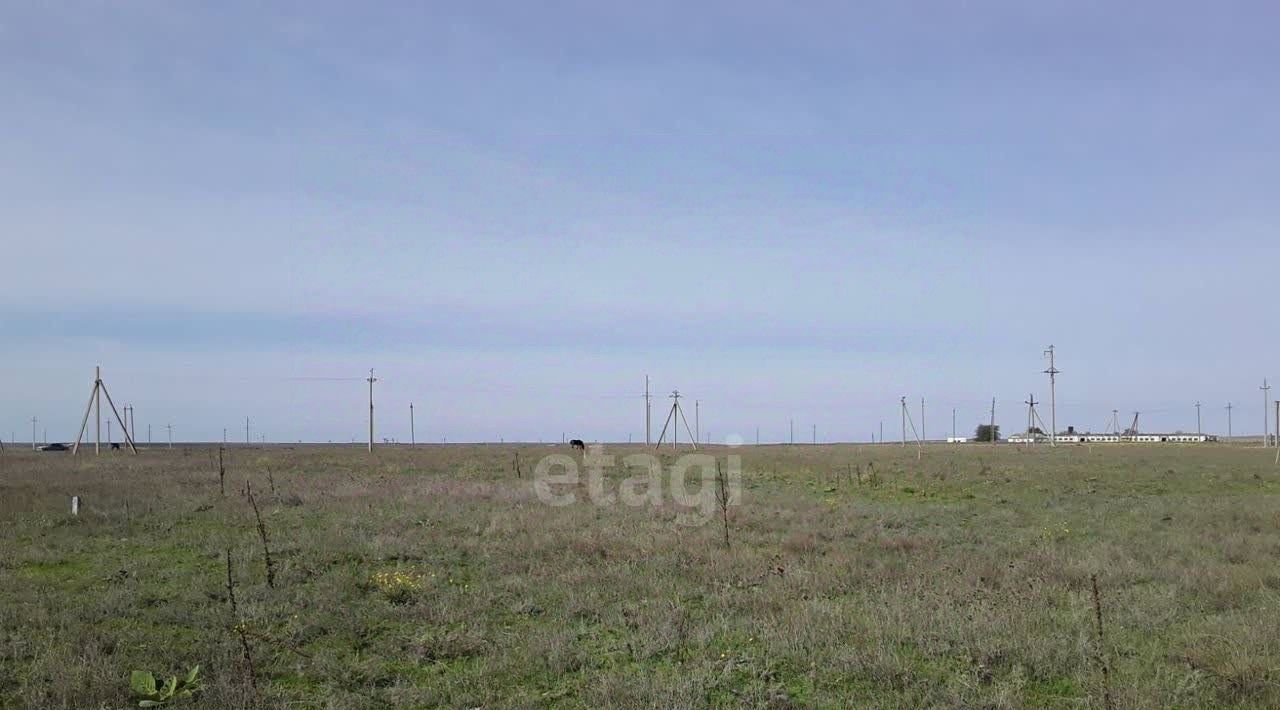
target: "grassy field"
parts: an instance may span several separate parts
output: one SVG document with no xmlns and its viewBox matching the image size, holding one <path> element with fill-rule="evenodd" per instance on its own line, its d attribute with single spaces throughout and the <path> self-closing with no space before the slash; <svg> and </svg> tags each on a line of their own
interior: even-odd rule
<svg viewBox="0 0 1280 710">
<path fill-rule="evenodd" d="M 121 708 L 136 704 L 128 687 L 133 669 L 178 676 L 200 663 L 204 689 L 179 707 L 377 707 L 1103 707 L 1108 690 L 1114 707 L 1279 707 L 1280 698 L 1280 475 L 1269 451 L 1224 445 L 1067 447 L 1028 451 L 1006 446 L 927 447 L 919 462 L 913 449 L 846 445 L 742 447 L 742 494 L 729 516 L 729 548 L 720 518 L 692 527 L 670 498 L 643 507 L 545 504 L 535 496 L 529 473 L 536 459 L 560 446 L 461 446 L 387 447 L 374 454 L 347 447 L 230 449 L 222 496 L 214 448 L 185 448 L 90 457 L 7 451 L 0 455 L 0 704 L 6 707 Z M 264 552 L 246 484 L 260 508 L 274 570 L 274 587 L 268 586 Z M 1100 588 L 1104 643 L 1099 644 L 1090 575 Z M 69 516 L 69 496 L 83 496 L 81 516 Z M 236 611 L 227 594 L 229 549 Z M 640 452 L 641 447 L 616 446 L 607 453 Z M 632 473 L 613 470 L 610 486 Z"/>
</svg>

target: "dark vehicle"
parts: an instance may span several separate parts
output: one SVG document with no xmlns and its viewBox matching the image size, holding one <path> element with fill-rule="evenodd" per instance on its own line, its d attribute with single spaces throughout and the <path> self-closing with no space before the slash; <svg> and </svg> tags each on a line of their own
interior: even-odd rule
<svg viewBox="0 0 1280 710">
<path fill-rule="evenodd" d="M 67 445 L 60 443 L 52 443 L 39 447 L 39 451 L 46 452 L 62 452 L 69 451 L 69 447 Z"/>
</svg>

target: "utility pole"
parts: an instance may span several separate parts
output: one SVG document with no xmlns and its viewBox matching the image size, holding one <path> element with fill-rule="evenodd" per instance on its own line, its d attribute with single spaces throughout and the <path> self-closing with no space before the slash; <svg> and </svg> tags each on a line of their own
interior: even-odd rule
<svg viewBox="0 0 1280 710">
<path fill-rule="evenodd" d="M 697 449 L 698 441 L 690 429 L 683 411 L 679 404 L 680 393 L 675 389 L 669 397 L 674 401 L 655 447 L 660 447 L 668 428 L 672 423 L 676 424 L 672 428 L 673 438 L 672 442 L 673 448 L 678 448 L 678 432 L 680 423 L 683 422 L 687 433 L 691 438 L 693 449 Z"/>
<path fill-rule="evenodd" d="M 147 426 L 148 436 L 148 444 L 152 444 L 152 426 L 149 422 Z"/>
<path fill-rule="evenodd" d="M 32 420 L 32 450 L 35 451 L 37 450 L 37 431 L 36 427 L 37 423 L 37 417 L 33 416 L 31 422 Z"/>
<path fill-rule="evenodd" d="M 168 448 L 172 449 L 173 445 L 172 432 L 172 424 L 167 424 L 166 427 L 168 431 Z"/>
<path fill-rule="evenodd" d="M 367 380 L 369 387 L 369 428 L 368 451 L 372 454 L 374 443 L 374 413 L 373 390 L 373 385 L 376 380 L 374 376 L 374 371 L 371 367 Z"/>
<path fill-rule="evenodd" d="M 996 445 L 998 438 L 995 426 L 995 417 L 996 399 L 993 398 L 991 407 L 990 422 L 990 434 L 992 446 Z"/>
<path fill-rule="evenodd" d="M 1043 372 L 1049 375 L 1051 388 L 1051 425 L 1050 440 L 1051 446 L 1056 446 L 1056 376 L 1060 371 L 1054 366 L 1055 347 L 1051 344 L 1045 352 L 1049 360 L 1049 367 Z"/>
<path fill-rule="evenodd" d="M 922 441 L 927 439 L 925 432 L 925 398 L 921 396 L 921 419 L 922 421 L 920 429 L 920 438 Z"/>
<path fill-rule="evenodd" d="M 1035 410 L 1034 408 L 1037 403 L 1034 399 L 1034 394 L 1032 393 L 1027 401 L 1023 403 L 1028 405 L 1027 433 L 1030 440 L 1034 440 L 1033 432 L 1035 416 Z"/>
<path fill-rule="evenodd" d="M 901 444 L 904 449 L 906 445 L 906 407 L 905 396 L 900 398 L 902 426 L 902 440 Z"/>
<path fill-rule="evenodd" d="M 760 437 L 759 428 L 757 425 L 755 435 L 756 446 L 757 444 L 757 447 L 760 443 Z"/>
<path fill-rule="evenodd" d="M 95 379 L 79 432 L 72 450 L 72 456 L 76 455 L 86 429 L 89 416 L 91 412 L 96 412 L 95 454 L 100 453 L 101 435 L 101 396 L 105 395 L 112 414 L 117 422 L 121 425 L 125 440 L 133 453 L 137 455 L 137 448 L 124 423 L 119 411 L 116 407 L 101 377 L 100 367 L 95 367 Z"/>
<path fill-rule="evenodd" d="M 813 425 L 812 442 L 815 446 L 816 444 L 816 424 Z"/>
<path fill-rule="evenodd" d="M 879 425 L 879 433 L 878 442 L 882 444 L 884 443 L 884 433 L 883 435 L 884 428 L 884 424 L 883 420 L 880 420 Z"/>
<path fill-rule="evenodd" d="M 1195 405 L 1197 412 L 1197 435 L 1202 435 L 1201 416 L 1201 402 L 1197 401 Z"/>
<path fill-rule="evenodd" d="M 794 419 L 789 420 L 790 430 L 790 444 L 794 445 L 795 441 L 794 428 Z"/>
<path fill-rule="evenodd" d="M 695 399 L 695 441 L 701 441 L 700 422 L 700 400 Z"/>
<path fill-rule="evenodd" d="M 245 438 L 246 446 L 251 445 L 250 430 L 250 418 L 246 415 L 245 422 Z"/>
<path fill-rule="evenodd" d="M 227 429 L 225 426 L 223 429 L 223 444 L 226 445 L 227 443 Z"/>
<path fill-rule="evenodd" d="M 645 403 L 645 424 L 646 446 L 652 445 L 651 436 L 651 407 L 650 378 L 646 373 L 645 378 L 645 391 L 644 395 Z"/>
<path fill-rule="evenodd" d="M 956 425 L 956 410 L 957 409 L 953 408 L 953 417 L 952 415 L 953 422 L 953 426 L 952 428 L 953 434 L 952 438 L 954 439 L 957 438 Z"/>
<path fill-rule="evenodd" d="M 1225 409 L 1226 409 L 1228 418 L 1228 440 L 1232 439 L 1232 412 L 1233 406 L 1231 402 L 1228 402 L 1228 404 Z"/>
<path fill-rule="evenodd" d="M 416 436 L 414 420 L 414 406 L 412 402 L 409 404 L 411 427 L 411 446 L 416 446 Z"/>
<path fill-rule="evenodd" d="M 1268 435 L 1269 425 L 1269 406 L 1270 402 L 1269 397 L 1269 390 L 1272 388 L 1264 377 L 1263 386 L 1259 388 L 1263 391 L 1264 397 L 1264 416 L 1263 439 L 1263 448 L 1269 447 Z"/>
</svg>

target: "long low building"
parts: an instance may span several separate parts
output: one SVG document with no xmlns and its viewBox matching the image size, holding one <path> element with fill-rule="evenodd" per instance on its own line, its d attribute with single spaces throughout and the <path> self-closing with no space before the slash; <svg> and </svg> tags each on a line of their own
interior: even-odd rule
<svg viewBox="0 0 1280 710">
<path fill-rule="evenodd" d="M 1212 435 L 1192 434 L 1091 434 L 1068 433 L 1058 435 L 1055 440 L 1059 443 L 1200 443 L 1217 442 L 1217 437 Z M 1050 443 L 1050 436 L 1041 434 L 1017 434 L 1009 437 L 1008 442 L 1015 444 L 1029 444 Z"/>
</svg>

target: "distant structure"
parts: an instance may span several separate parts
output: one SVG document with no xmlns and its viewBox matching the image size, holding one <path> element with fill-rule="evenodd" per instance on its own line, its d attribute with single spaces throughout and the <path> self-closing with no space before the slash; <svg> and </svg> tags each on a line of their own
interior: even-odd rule
<svg viewBox="0 0 1280 710">
<path fill-rule="evenodd" d="M 79 432 L 72 450 L 72 454 L 76 455 L 85 432 L 90 414 L 95 413 L 96 430 L 95 437 L 95 454 L 100 453 L 101 441 L 101 397 L 105 395 L 112 413 L 124 432 L 126 442 L 133 453 L 137 455 L 137 449 L 131 436 L 112 400 L 101 377 L 100 366 L 95 368 L 95 378 Z"/>
</svg>

